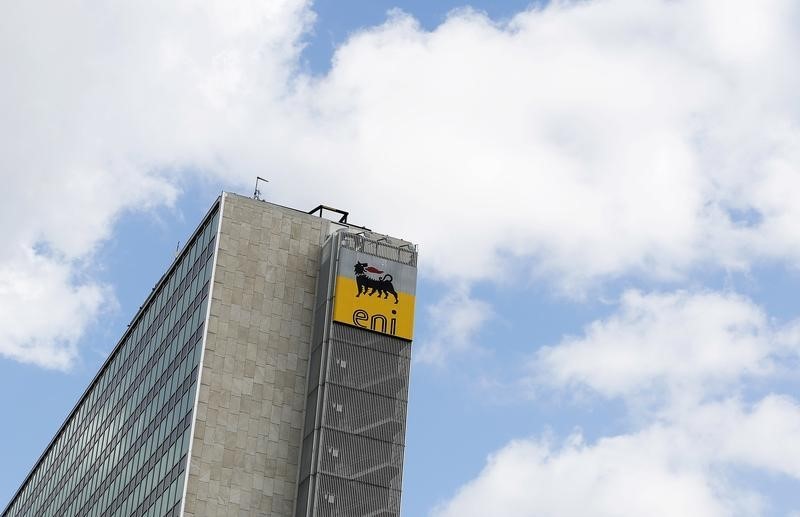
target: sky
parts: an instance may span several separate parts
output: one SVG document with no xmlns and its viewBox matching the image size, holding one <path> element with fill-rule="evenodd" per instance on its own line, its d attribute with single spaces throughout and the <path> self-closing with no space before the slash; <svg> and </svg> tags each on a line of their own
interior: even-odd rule
<svg viewBox="0 0 800 517">
<path fill-rule="evenodd" d="M 404 516 L 800 516 L 800 270 L 800 66 L 800 4 L 794 0 L 682 0 L 424 1 L 188 0 L 123 2 L 30 0 L 0 6 L 0 169 L 6 194 L 0 208 L 0 403 L 5 425 L 0 426 L 0 506 L 9 500 L 87 385 L 168 263 L 222 189 L 250 195 L 256 175 L 270 179 L 262 197 L 278 204 L 310 209 L 321 203 L 350 211 L 352 222 L 419 243 L 420 273 L 403 489 Z"/>
</svg>

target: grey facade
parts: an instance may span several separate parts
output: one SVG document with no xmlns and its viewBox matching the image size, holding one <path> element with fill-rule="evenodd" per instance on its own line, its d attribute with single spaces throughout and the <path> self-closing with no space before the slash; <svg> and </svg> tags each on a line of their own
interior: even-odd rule
<svg viewBox="0 0 800 517">
<path fill-rule="evenodd" d="M 185 515 L 190 516 L 268 515 L 289 516 L 293 512 L 302 430 L 308 357 L 319 254 L 330 225 L 327 220 L 289 209 L 226 193 L 224 197 L 221 232 L 199 396 L 186 495 Z"/>
<path fill-rule="evenodd" d="M 294 210 L 224 192 L 138 312 L 117 346 L 3 513 L 7 516 L 49 515 L 170 516 L 263 515 L 268 516 L 353 515 L 399 515 L 400 488 L 411 341 L 376 331 L 333 321 L 331 310 L 334 303 L 339 250 L 359 240 L 361 253 L 416 267 L 416 252 L 410 244 Z M 338 396 L 333 415 L 325 411 Z"/>
</svg>

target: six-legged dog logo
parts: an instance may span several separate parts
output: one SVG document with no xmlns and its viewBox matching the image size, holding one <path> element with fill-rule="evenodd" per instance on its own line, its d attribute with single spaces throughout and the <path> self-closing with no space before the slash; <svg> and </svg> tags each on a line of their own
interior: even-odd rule
<svg viewBox="0 0 800 517">
<path fill-rule="evenodd" d="M 392 283 L 393 277 L 389 274 L 383 275 L 383 271 L 371 266 L 366 263 L 357 262 L 354 268 L 358 291 L 356 297 L 365 294 L 371 296 L 377 292 L 380 298 L 382 294 L 384 299 L 387 299 L 390 293 L 394 296 L 394 303 L 398 304 L 398 296 Z M 368 275 L 368 273 L 378 274 L 383 276 L 374 278 Z"/>
</svg>

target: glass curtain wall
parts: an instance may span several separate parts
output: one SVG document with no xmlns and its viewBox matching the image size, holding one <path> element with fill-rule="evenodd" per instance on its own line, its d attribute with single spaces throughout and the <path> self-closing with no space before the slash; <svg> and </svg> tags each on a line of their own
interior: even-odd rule
<svg viewBox="0 0 800 517">
<path fill-rule="evenodd" d="M 184 485 L 191 421 L 197 385 L 198 372 L 220 209 L 216 204 L 135 317 L 128 330 L 4 512 L 4 516 L 139 516 L 156 517 L 178 515 Z"/>
</svg>

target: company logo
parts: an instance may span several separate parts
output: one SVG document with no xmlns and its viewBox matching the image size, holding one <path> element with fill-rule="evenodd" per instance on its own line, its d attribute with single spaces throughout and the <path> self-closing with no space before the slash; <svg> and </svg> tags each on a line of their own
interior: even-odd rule
<svg viewBox="0 0 800 517">
<path fill-rule="evenodd" d="M 382 275 L 384 272 L 374 267 L 370 266 L 366 263 L 356 262 L 354 269 L 357 286 L 357 290 L 356 297 L 359 297 L 363 294 L 370 296 L 376 293 L 380 299 L 382 294 L 384 299 L 388 299 L 389 294 L 393 295 L 395 304 L 398 304 L 398 295 L 392 283 L 393 279 L 392 275 L 388 274 L 375 278 L 368 275 L 369 273 Z"/>
<path fill-rule="evenodd" d="M 333 312 L 333 320 L 348 325 L 409 340 L 413 338 L 413 330 L 415 295 L 412 284 L 409 280 L 409 272 L 401 269 L 406 266 L 390 262 L 389 265 L 381 263 L 379 268 L 375 263 L 362 262 L 360 257 L 350 255 L 344 258 L 340 264 L 348 272 L 340 271 L 336 278 Z M 394 276 L 384 270 L 392 270 Z M 353 264 L 353 270 L 348 269 Z M 406 291 L 410 285 L 410 292 Z"/>
</svg>

